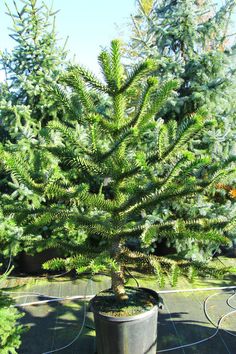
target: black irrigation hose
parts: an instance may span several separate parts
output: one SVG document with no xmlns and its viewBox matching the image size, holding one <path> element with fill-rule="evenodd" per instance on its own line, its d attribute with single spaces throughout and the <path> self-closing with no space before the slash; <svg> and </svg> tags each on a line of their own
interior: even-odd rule
<svg viewBox="0 0 236 354">
<path fill-rule="evenodd" d="M 136 277 L 132 275 L 132 274 L 128 269 L 127 267 L 124 267 L 125 270 L 136 283 L 137 288 L 141 287 L 140 286 L 140 285 Z"/>
</svg>

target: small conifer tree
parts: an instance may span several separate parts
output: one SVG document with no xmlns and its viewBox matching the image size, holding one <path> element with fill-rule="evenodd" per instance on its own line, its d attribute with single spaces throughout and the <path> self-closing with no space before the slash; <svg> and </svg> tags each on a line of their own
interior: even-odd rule
<svg viewBox="0 0 236 354">
<path fill-rule="evenodd" d="M 8 296 L 0 291 L 0 350 L 1 354 L 17 354 L 17 350 L 20 346 L 21 342 L 21 335 L 23 331 L 23 326 L 18 324 L 19 319 L 24 315 L 19 313 L 16 308 L 10 307 L 13 303 L 9 296 Z M 9 273 L 8 272 L 1 276 L 0 277 L 0 282 L 2 282 Z"/>
<path fill-rule="evenodd" d="M 166 273 L 174 284 L 180 269 L 191 277 L 196 270 L 213 271 L 204 264 L 196 264 L 183 260 L 174 260 L 132 251 L 128 247 L 128 242 L 131 237 L 135 237 L 143 250 L 151 244 L 155 235 L 182 240 L 193 237 L 196 243 L 201 241 L 228 243 L 227 238 L 217 229 L 234 224 L 234 219 L 230 220 L 217 218 L 210 220 L 204 217 L 189 220 L 184 218 L 163 222 L 150 223 L 145 216 L 157 205 L 167 201 L 174 202 L 186 201 L 196 195 L 211 193 L 212 186 L 222 179 L 229 180 L 235 176 L 235 170 L 229 160 L 222 165 L 212 162 L 206 151 L 200 156 L 188 150 L 189 143 L 215 122 L 204 118 L 204 114 L 197 113 L 188 117 L 180 125 L 171 120 L 161 124 L 155 120 L 155 116 L 179 85 L 178 81 L 172 79 L 161 84 L 150 74 L 155 66 L 154 62 L 148 59 L 138 64 L 131 72 L 127 72 L 121 62 L 120 41 L 113 40 L 110 51 L 102 51 L 99 57 L 99 61 L 105 82 L 102 82 L 82 66 L 70 66 L 65 74 L 61 77 L 61 82 L 68 84 L 68 94 L 61 90 L 60 84 L 51 86 L 50 94 L 64 103 L 66 118 L 72 115 L 74 119 L 64 119 L 67 123 L 56 121 L 50 122 L 44 135 L 45 143 L 39 148 L 50 153 L 54 160 L 54 167 L 46 174 L 36 174 L 27 163 L 27 156 L 20 151 L 10 152 L 6 150 L 2 152 L 2 159 L 6 170 L 21 184 L 34 194 L 41 197 L 38 206 L 31 207 L 18 201 L 4 200 L 4 212 L 14 216 L 15 220 L 24 230 L 24 237 L 42 234 L 43 229 L 49 231 L 45 237 L 50 238 L 60 247 L 60 243 L 67 242 L 70 256 L 64 259 L 55 259 L 45 264 L 46 269 L 74 268 L 78 273 L 86 271 L 95 272 L 109 270 L 112 281 L 112 287 L 118 299 L 126 299 L 123 266 L 128 262 L 135 262 L 147 267 L 156 274 L 161 286 Z M 110 109 L 99 113 L 93 99 L 94 90 L 101 92 L 108 101 Z M 79 97 L 83 108 L 80 114 L 76 117 L 71 113 L 71 98 L 75 92 Z M 146 138 L 150 131 L 155 132 L 155 139 L 151 150 L 146 149 Z M 134 96 L 138 86 L 140 95 Z"/>
</svg>

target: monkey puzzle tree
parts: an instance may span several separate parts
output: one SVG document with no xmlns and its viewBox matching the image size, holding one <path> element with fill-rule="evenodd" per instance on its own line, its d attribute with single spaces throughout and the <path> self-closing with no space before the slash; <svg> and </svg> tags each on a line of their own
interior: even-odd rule
<svg viewBox="0 0 236 354">
<path fill-rule="evenodd" d="M 192 198 L 196 195 L 210 193 L 212 185 L 223 178 L 229 181 L 236 173 L 229 160 L 222 166 L 218 163 L 211 163 L 211 158 L 204 153 L 204 157 L 188 150 L 189 143 L 215 122 L 204 118 L 200 113 L 190 116 L 178 125 L 174 120 L 161 124 L 155 120 L 155 116 L 179 85 L 175 79 L 159 84 L 156 78 L 149 76 L 155 65 L 151 59 L 140 63 L 130 72 L 126 72 L 121 62 L 119 41 L 113 40 L 110 51 L 102 51 L 99 57 L 99 61 L 105 82 L 100 81 L 91 73 L 81 66 L 71 66 L 61 79 L 69 88 L 67 95 L 57 84 L 51 87 L 50 94 L 63 101 L 66 115 L 70 115 L 71 104 L 70 97 L 75 92 L 79 96 L 83 108 L 81 114 L 66 124 L 54 121 L 49 123 L 44 133 L 45 143 L 40 148 L 47 151 L 54 159 L 54 167 L 47 173 L 36 175 L 27 163 L 27 156 L 20 151 L 2 153 L 4 166 L 18 181 L 34 194 L 41 197 L 38 207 L 31 207 L 19 201 L 4 200 L 4 212 L 13 215 L 17 223 L 23 227 L 25 236 L 41 234 L 45 228 L 49 231 L 45 237 L 54 239 L 54 243 L 68 242 L 69 258 L 51 260 L 44 266 L 49 269 L 74 268 L 79 273 L 85 271 L 95 272 L 109 270 L 112 281 L 112 287 L 118 299 L 127 299 L 124 284 L 123 266 L 128 262 L 137 262 L 146 265 L 156 273 L 160 283 L 163 284 L 163 274 L 168 274 L 174 284 L 181 265 L 184 273 L 193 274 L 195 269 L 207 271 L 205 264 L 199 265 L 183 260 L 176 260 L 130 251 L 126 244 L 130 237 L 136 237 L 143 248 L 150 245 L 155 235 L 184 240 L 189 237 L 200 243 L 204 241 L 227 243 L 227 238 L 213 227 L 219 225 L 223 228 L 230 220 L 218 218 L 212 219 L 203 218 L 189 220 L 183 218 L 151 223 L 146 219 L 146 212 L 150 212 L 158 204 L 168 201 L 176 202 Z M 94 89 L 102 92 L 109 102 L 110 109 L 104 114 L 97 111 L 92 98 Z M 147 148 L 145 137 L 151 131 L 156 132 L 152 150 Z M 140 92 L 139 97 L 133 97 L 133 88 L 139 86 Z M 57 139 L 53 139 L 57 132 Z"/>
</svg>

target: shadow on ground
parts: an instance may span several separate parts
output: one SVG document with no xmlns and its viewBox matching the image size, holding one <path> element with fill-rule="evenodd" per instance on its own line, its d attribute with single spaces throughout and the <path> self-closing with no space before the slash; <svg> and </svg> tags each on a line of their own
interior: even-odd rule
<svg viewBox="0 0 236 354">
<path fill-rule="evenodd" d="M 24 309 L 25 316 L 21 322 L 29 327 L 29 330 L 23 335 L 21 347 L 18 354 L 36 354 L 49 353 L 53 350 L 65 346 L 74 339 L 79 332 L 83 321 L 84 313 L 83 302 L 79 301 L 65 301 L 61 303 L 54 302 L 38 306 L 31 306 Z M 164 310 L 160 310 L 159 314 L 158 333 L 158 354 L 162 350 L 203 340 L 214 335 L 216 330 L 206 319 L 200 305 L 196 306 L 197 301 L 202 305 L 202 300 L 205 295 L 202 293 L 198 300 L 194 296 L 184 297 L 175 294 L 165 295 L 164 301 L 166 305 Z M 176 354 L 212 354 L 235 354 L 236 332 L 232 330 L 232 336 L 220 329 L 217 335 L 206 341 L 193 346 L 174 350 L 169 352 Z M 91 313 L 87 313 L 85 326 L 79 339 L 66 349 L 61 350 L 59 353 L 68 354 L 94 354 L 95 350 L 95 340 L 93 328 L 93 319 Z M 225 303 L 225 299 L 215 297 L 209 305 L 209 313 L 215 322 L 224 313 L 228 313 L 232 309 L 221 306 L 220 312 L 214 313 L 220 302 Z M 233 315 L 228 318 L 223 325 L 226 329 L 236 328 L 236 316 Z M 193 312 L 193 305 L 195 308 Z"/>
<path fill-rule="evenodd" d="M 81 329 L 84 318 L 84 306 L 82 302 L 74 301 L 65 301 L 62 303 L 55 302 L 43 305 L 30 306 L 24 309 L 25 315 L 21 321 L 28 329 L 24 334 L 22 338 L 22 344 L 18 353 L 21 354 L 40 354 L 52 351 L 54 349 L 60 348 L 65 346 L 75 338 Z M 74 353 L 81 353 L 85 354 L 90 353 L 94 353 L 95 346 L 93 326 L 93 323 L 91 314 L 87 313 L 86 318 L 86 323 L 79 339 L 72 344 L 68 349 L 66 348 L 59 352 L 65 354 Z"/>
<path fill-rule="evenodd" d="M 236 332 L 232 331 L 233 336 L 221 330 L 214 336 L 216 332 L 216 328 L 210 327 L 206 327 L 206 320 L 205 322 L 189 319 L 190 320 L 182 319 L 188 315 L 191 319 L 191 314 L 187 312 L 172 312 L 168 314 L 164 313 L 159 313 L 158 336 L 158 353 L 161 353 L 161 350 L 170 349 L 176 347 L 183 346 L 209 338 L 210 339 L 198 344 L 192 345 L 188 347 L 185 347 L 167 352 L 168 353 L 181 354 L 179 353 L 186 354 L 233 354 L 235 353 L 236 337 Z"/>
<path fill-rule="evenodd" d="M 164 309 L 159 311 L 158 336 L 158 349 L 160 354 L 163 350 L 200 341 L 204 342 L 192 346 L 165 352 L 163 353 L 184 354 L 236 354 L 236 315 L 232 314 L 222 323 L 222 327 L 232 332 L 233 336 L 220 329 L 215 337 L 216 328 L 209 322 L 204 314 L 204 299 L 214 294 L 208 301 L 207 310 L 213 322 L 217 323 L 220 317 L 236 308 L 236 296 L 230 300 L 232 308 L 227 304 L 227 300 L 233 292 L 216 290 L 208 291 L 201 289 L 201 291 L 195 291 L 163 294 Z M 74 301 L 67 300 L 62 302 L 51 302 L 47 304 L 23 307 L 25 314 L 21 322 L 28 327 L 28 331 L 23 335 L 21 347 L 17 354 L 38 354 L 49 353 L 58 348 L 66 346 L 77 336 L 82 326 L 84 314 L 83 302 L 78 300 Z M 26 278 L 9 278 L 4 285 L 9 291 L 20 291 L 13 294 L 13 297 L 21 292 L 35 292 L 52 296 L 60 297 L 90 294 L 94 294 L 110 286 L 110 279 L 103 276 L 99 276 L 92 279 L 88 287 L 89 278 L 81 278 L 77 280 L 68 279 L 57 279 L 49 280 Z M 86 324 L 79 339 L 67 348 L 54 353 L 71 354 L 95 354 L 95 334 L 93 328 L 93 317 L 91 313 L 86 314 Z M 195 288 L 201 288 L 229 286 L 235 285 L 235 275 L 231 275 L 230 279 L 218 280 L 199 280 L 194 284 Z M 135 273 L 141 286 L 150 288 L 158 291 L 158 283 L 154 277 Z M 35 296 L 26 296 L 15 300 L 20 303 L 46 299 Z M 193 285 L 189 283 L 182 277 L 178 283 L 178 289 L 191 289 Z M 128 285 L 135 286 L 135 281 L 131 280 Z M 213 337 L 206 341 L 202 340 Z"/>
</svg>

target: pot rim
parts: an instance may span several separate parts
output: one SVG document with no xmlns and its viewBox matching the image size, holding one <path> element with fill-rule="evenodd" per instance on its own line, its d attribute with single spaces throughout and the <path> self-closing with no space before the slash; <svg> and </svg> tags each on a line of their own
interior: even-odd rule
<svg viewBox="0 0 236 354">
<path fill-rule="evenodd" d="M 91 300 L 91 311 L 97 316 L 108 320 L 112 320 L 114 322 L 128 322 L 137 320 L 145 318 L 150 317 L 157 311 L 158 307 L 158 303 L 153 306 L 150 310 L 147 310 L 139 314 L 131 316 L 122 317 L 118 317 L 104 314 L 99 311 L 94 309 L 93 304 L 93 300 L 97 295 Z M 139 289 L 151 293 L 157 300 L 159 296 L 158 294 L 155 290 L 147 288 L 141 287 L 140 287 L 136 289 Z M 129 288 L 136 288 L 134 287 L 126 287 Z"/>
</svg>

